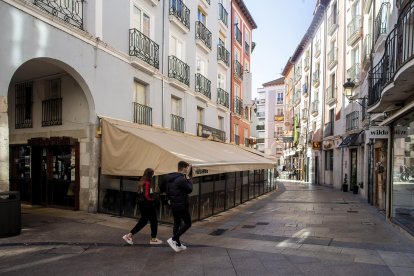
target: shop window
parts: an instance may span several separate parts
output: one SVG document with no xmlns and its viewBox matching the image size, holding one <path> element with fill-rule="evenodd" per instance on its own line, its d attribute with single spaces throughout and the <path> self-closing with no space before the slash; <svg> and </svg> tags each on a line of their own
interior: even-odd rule
<svg viewBox="0 0 414 276">
<path fill-rule="evenodd" d="M 32 106 L 33 106 L 33 82 L 27 82 L 23 83 L 17 84 L 15 86 L 15 129 L 28 128 L 32 128 L 33 126 L 32 118 L 33 114 Z"/>
<path fill-rule="evenodd" d="M 333 150 L 327 150 L 329 151 L 325 151 L 325 170 L 328 171 L 333 171 Z"/>
</svg>

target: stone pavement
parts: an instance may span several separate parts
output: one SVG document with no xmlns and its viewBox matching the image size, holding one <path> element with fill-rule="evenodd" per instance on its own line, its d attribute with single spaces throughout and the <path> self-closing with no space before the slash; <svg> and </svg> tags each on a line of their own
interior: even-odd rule
<svg viewBox="0 0 414 276">
<path fill-rule="evenodd" d="M 134 224 L 135 220 L 105 215 L 28 206 L 22 208 L 23 230 L 20 236 L 0 239 L 0 274 L 13 275 L 195 275 L 369 275 L 414 275 L 414 239 L 410 236 L 384 220 L 384 215 L 352 194 L 294 181 L 285 181 L 279 184 L 278 190 L 251 201 L 231 210 L 197 223 L 183 236 L 182 240 L 189 248 L 185 251 L 176 254 L 165 244 L 158 246 L 148 246 L 149 226 L 134 237 L 135 246 L 126 245 L 121 238 Z M 160 225 L 158 237 L 165 241 L 171 235 L 171 225 Z"/>
</svg>

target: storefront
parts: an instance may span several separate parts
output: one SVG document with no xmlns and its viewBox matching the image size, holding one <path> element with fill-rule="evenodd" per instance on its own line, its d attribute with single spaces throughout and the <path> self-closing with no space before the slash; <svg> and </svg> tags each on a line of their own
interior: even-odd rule
<svg viewBox="0 0 414 276">
<path fill-rule="evenodd" d="M 77 210 L 79 207 L 79 178 L 78 174 L 79 170 L 79 144 L 76 139 L 68 137 L 52 137 L 50 138 L 33 138 L 28 141 L 28 144 L 10 146 L 10 190 L 20 192 L 22 201 L 31 204 L 52 207 L 65 208 Z"/>
<path fill-rule="evenodd" d="M 99 181 L 99 212 L 131 217 L 139 217 L 139 211 L 136 202 L 137 181 L 146 168 L 153 168 L 155 172 L 155 184 L 166 181 L 166 175 L 177 170 L 178 161 L 182 160 L 191 164 L 193 169 L 193 191 L 190 195 L 190 212 L 193 220 L 199 220 L 231 208 L 275 189 L 276 185 L 274 181 L 275 163 L 250 149 L 224 143 L 211 141 L 203 138 L 156 128 L 104 118 L 101 123 L 102 129 L 102 164 Z M 159 220 L 165 222 L 172 222 L 172 214 L 162 194 L 159 209 Z"/>
<path fill-rule="evenodd" d="M 391 219 L 395 222 L 400 225 L 414 235 L 414 112 L 412 112 L 395 121 L 392 125 L 392 147 L 391 186 Z"/>
</svg>

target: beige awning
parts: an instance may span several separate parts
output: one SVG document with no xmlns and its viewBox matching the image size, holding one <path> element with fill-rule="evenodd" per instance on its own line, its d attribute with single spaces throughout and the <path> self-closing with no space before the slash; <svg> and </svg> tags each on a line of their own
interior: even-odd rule
<svg viewBox="0 0 414 276">
<path fill-rule="evenodd" d="M 238 171 L 261 169 L 274 169 L 275 163 L 268 159 L 256 154 L 242 149 L 241 147 L 229 144 L 211 141 L 203 138 L 163 129 L 106 118 L 102 118 L 102 170 L 102 174 L 124 176 L 141 176 L 146 168 L 153 168 L 158 176 L 159 175 L 177 171 L 177 163 L 184 160 L 193 166 L 193 175 L 196 176 Z"/>
</svg>

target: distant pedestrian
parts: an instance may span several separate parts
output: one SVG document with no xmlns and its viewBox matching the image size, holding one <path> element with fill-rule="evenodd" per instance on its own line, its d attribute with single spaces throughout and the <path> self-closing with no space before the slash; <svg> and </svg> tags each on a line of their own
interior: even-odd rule
<svg viewBox="0 0 414 276">
<path fill-rule="evenodd" d="M 133 245 L 132 236 L 137 233 L 150 221 L 151 233 L 150 244 L 160 244 L 163 242 L 157 238 L 158 223 L 155 204 L 158 199 L 154 191 L 154 186 L 152 182 L 152 178 L 154 174 L 153 169 L 147 168 L 144 173 L 139 182 L 138 189 L 138 194 L 137 199 L 141 215 L 141 217 L 130 233 L 124 235 L 123 238 L 127 243 Z"/>
<path fill-rule="evenodd" d="M 178 172 L 172 173 L 168 176 L 166 191 L 170 202 L 170 206 L 173 214 L 174 221 L 173 232 L 173 236 L 167 240 L 168 243 L 174 251 L 179 252 L 185 250 L 187 247 L 181 243 L 180 238 L 191 226 L 191 217 L 189 211 L 189 195 L 193 189 L 193 185 L 189 176 L 190 172 L 190 166 L 187 162 L 181 161 L 178 164 Z"/>
</svg>

